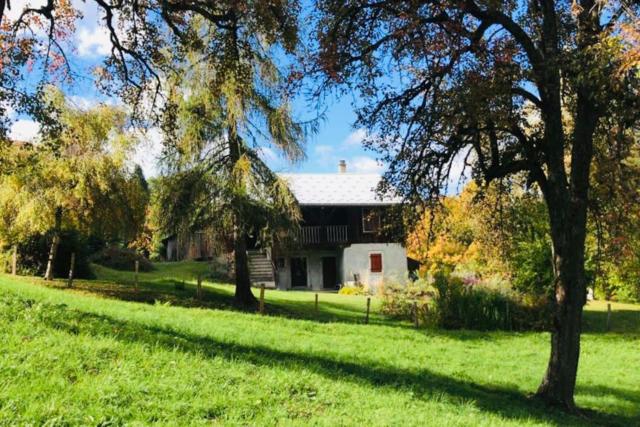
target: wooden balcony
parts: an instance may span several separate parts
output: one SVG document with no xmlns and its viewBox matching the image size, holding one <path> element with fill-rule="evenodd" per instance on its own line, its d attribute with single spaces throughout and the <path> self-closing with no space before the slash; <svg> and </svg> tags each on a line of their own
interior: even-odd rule
<svg viewBox="0 0 640 427">
<path fill-rule="evenodd" d="M 348 229 L 348 225 L 336 225 L 334 226 L 327 226 L 325 227 L 327 242 L 330 243 L 347 243 L 349 236 Z"/>
<path fill-rule="evenodd" d="M 331 225 L 329 226 L 302 226 L 296 238 L 297 242 L 302 245 L 319 245 L 328 244 L 330 245 L 348 243 L 349 241 L 349 225 Z"/>
</svg>

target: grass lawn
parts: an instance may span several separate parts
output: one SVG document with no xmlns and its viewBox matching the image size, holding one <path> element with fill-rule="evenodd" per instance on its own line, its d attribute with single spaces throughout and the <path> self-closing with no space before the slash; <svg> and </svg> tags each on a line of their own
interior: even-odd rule
<svg viewBox="0 0 640 427">
<path fill-rule="evenodd" d="M 206 282 L 204 301 L 194 299 L 193 275 L 209 271 L 205 263 L 160 264 L 154 272 L 140 274 L 140 291 L 132 290 L 132 274 L 98 268 L 96 281 L 77 281 L 73 290 L 64 290 L 62 281 L 42 286 L 40 279 L 0 277 L 0 425 L 44 424 L 55 425 L 183 424 L 246 425 L 304 424 L 325 425 L 640 425 L 640 306 L 613 304 L 612 331 L 606 334 L 606 303 L 591 303 L 587 308 L 576 402 L 587 410 L 584 417 L 572 417 L 549 409 L 526 397 L 539 384 L 549 353 L 549 334 L 492 332 L 414 330 L 410 325 L 372 314 L 372 325 L 362 325 L 365 298 L 321 293 L 319 312 L 314 311 L 314 293 L 266 291 L 268 316 L 240 313 L 229 308 L 232 286 Z"/>
</svg>

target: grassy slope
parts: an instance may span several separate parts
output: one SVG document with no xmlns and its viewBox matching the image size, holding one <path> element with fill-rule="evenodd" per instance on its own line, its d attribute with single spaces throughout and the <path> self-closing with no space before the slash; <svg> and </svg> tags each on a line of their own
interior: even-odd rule
<svg viewBox="0 0 640 427">
<path fill-rule="evenodd" d="M 548 334 L 418 331 L 376 315 L 376 325 L 359 325 L 364 298 L 321 294 L 321 314 L 313 314 L 313 293 L 267 291 L 268 310 L 293 317 L 316 317 L 333 323 L 245 314 L 227 310 L 174 307 L 165 303 L 143 304 L 98 298 L 86 292 L 150 302 L 156 300 L 189 306 L 226 307 L 233 288 L 208 283 L 205 302 L 194 301 L 192 288 L 175 290 L 170 274 L 179 281 L 192 273 L 193 265 L 179 264 L 141 275 L 141 292 L 130 292 L 130 286 L 101 282 L 77 282 L 82 292 L 59 291 L 31 284 L 38 281 L 0 276 L 0 418 L 0 424 L 40 423 L 47 419 L 72 424 L 97 424 L 104 421 L 176 424 L 242 424 L 399 425 L 579 424 L 587 422 L 627 425 L 640 423 L 640 312 L 637 306 L 614 306 L 614 333 L 602 334 L 607 305 L 591 304 L 585 320 L 590 331 L 584 335 L 577 399 L 579 405 L 597 411 L 586 420 L 555 413 L 526 398 L 540 380 L 548 354 Z M 100 270 L 100 279 L 126 282 L 130 278 L 122 273 Z"/>
</svg>

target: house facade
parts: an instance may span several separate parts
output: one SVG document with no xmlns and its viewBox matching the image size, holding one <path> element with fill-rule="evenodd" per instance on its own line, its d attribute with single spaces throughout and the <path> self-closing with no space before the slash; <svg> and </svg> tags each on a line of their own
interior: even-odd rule
<svg viewBox="0 0 640 427">
<path fill-rule="evenodd" d="M 302 221 L 299 229 L 286 246 L 251 250 L 249 254 L 250 273 L 253 283 L 284 289 L 330 290 L 359 283 L 373 291 L 383 283 L 404 283 L 408 274 L 406 249 L 403 244 L 401 222 L 398 216 L 400 199 L 392 197 L 379 198 L 376 189 L 381 177 L 375 174 L 347 173 L 345 162 L 341 161 L 338 174 L 281 174 L 298 201 L 302 212 Z"/>
</svg>

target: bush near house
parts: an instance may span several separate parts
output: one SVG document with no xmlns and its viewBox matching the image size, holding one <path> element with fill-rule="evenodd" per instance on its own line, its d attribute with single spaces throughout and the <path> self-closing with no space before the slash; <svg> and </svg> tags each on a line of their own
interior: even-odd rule
<svg viewBox="0 0 640 427">
<path fill-rule="evenodd" d="M 406 286 L 386 286 L 382 293 L 382 312 L 396 318 L 411 320 L 415 319 L 416 311 L 421 324 L 449 329 L 493 330 L 549 330 L 550 304 L 546 297 L 527 296 L 519 293 L 489 287 L 477 279 L 471 280 L 439 272 L 429 280 L 425 279 L 411 282 Z"/>
<path fill-rule="evenodd" d="M 113 246 L 107 248 L 92 256 L 91 261 L 97 264 L 117 270 L 126 271 L 130 271 L 134 269 L 135 261 L 139 261 L 139 271 L 146 272 L 152 271 L 154 268 L 152 263 L 133 249 L 123 248 Z"/>
</svg>

